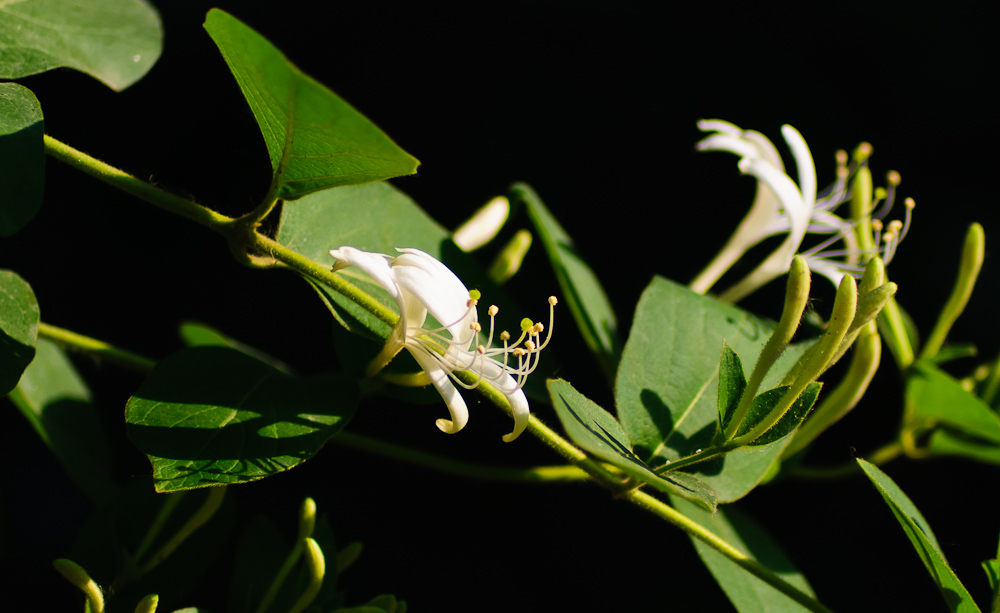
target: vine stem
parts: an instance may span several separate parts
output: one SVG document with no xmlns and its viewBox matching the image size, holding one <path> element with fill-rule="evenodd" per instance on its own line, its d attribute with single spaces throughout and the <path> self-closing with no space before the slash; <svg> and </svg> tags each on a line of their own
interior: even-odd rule
<svg viewBox="0 0 1000 613">
<path fill-rule="evenodd" d="M 398 320 L 397 314 L 325 267 L 258 233 L 259 214 L 242 219 L 231 218 L 191 201 L 158 188 L 86 154 L 45 134 L 44 139 L 46 153 L 102 181 L 158 207 L 207 227 L 227 238 L 234 256 L 247 265 L 260 268 L 287 267 L 328 286 L 358 304 L 389 325 L 394 326 Z M 705 543 L 752 574 L 810 610 L 820 612 L 829 612 L 826 607 L 785 581 L 772 571 L 660 500 L 639 490 L 628 491 L 631 482 L 601 465 L 532 415 L 526 430 L 603 486 L 617 493 L 635 505 L 652 513 Z M 478 389 L 488 400 L 510 413 L 511 407 L 505 395 L 485 382 L 480 382 Z M 185 526 L 182 537 L 173 539 L 164 549 L 172 547 L 198 526 Z M 474 373 L 463 371 L 457 375 L 468 383 L 474 383 L 479 379 Z M 161 551 L 140 570 L 147 571 L 165 557 Z M 221 502 L 222 488 L 217 492 L 210 492 L 210 502 L 216 505 Z M 267 258 L 249 255 L 250 251 L 266 254 Z M 265 199 L 264 207 L 270 211 L 271 197 Z"/>
</svg>

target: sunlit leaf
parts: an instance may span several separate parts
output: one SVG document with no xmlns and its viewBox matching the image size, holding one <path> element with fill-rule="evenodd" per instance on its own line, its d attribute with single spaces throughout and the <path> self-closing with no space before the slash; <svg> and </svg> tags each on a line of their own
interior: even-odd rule
<svg viewBox="0 0 1000 613">
<path fill-rule="evenodd" d="M 671 473 L 662 476 L 655 473 L 640 459 L 633 452 L 627 435 L 615 418 L 595 403 L 581 394 L 569 383 L 560 379 L 547 381 L 553 404 L 568 436 L 585 451 L 619 468 L 627 474 L 659 490 L 689 499 L 710 510 L 715 510 L 715 494 L 712 488 L 686 473 Z"/>
<path fill-rule="evenodd" d="M 16 0 L 0 2 L 0 78 L 14 79 L 61 67 L 73 68 L 90 75 L 117 91 L 125 89 L 143 77 L 158 59 L 162 49 L 163 33 L 158 13 L 147 1 L 140 0 Z"/>
<path fill-rule="evenodd" d="M 45 158 L 43 139 L 44 129 L 42 112 L 38 101 L 30 90 L 16 83 L 0 83 L 0 169 L 0 203 L 0 236 L 10 236 L 29 222 L 40 209 L 43 191 Z"/>
<path fill-rule="evenodd" d="M 255 480 L 292 468 L 313 456 L 329 438 L 341 430 L 353 414 L 358 400 L 358 392 L 353 379 L 332 374 L 305 379 L 295 378 L 237 350 L 214 346 L 185 349 L 159 363 L 128 402 L 126 410 L 129 437 L 136 446 L 148 456 L 152 464 L 154 483 L 158 491 L 172 491 Z"/>
<path fill-rule="evenodd" d="M 752 557 L 786 581 L 808 595 L 816 597 L 804 576 L 798 571 L 777 544 L 760 526 L 733 506 L 722 508 L 714 514 L 676 497 L 671 497 L 672 504 L 676 509 L 743 553 Z M 809 610 L 750 573 L 700 540 L 692 537 L 692 541 L 699 556 L 737 610 L 746 613 L 755 613 L 763 611 L 770 613 L 792 612 Z"/>
<path fill-rule="evenodd" d="M 633 444 L 636 455 L 654 468 L 710 447 L 718 425 L 718 377 L 722 342 L 727 342 L 738 355 L 744 365 L 753 364 L 772 331 L 772 325 L 739 308 L 693 292 L 669 280 L 657 277 L 645 290 L 639 302 L 630 335 L 623 352 L 615 393 L 619 419 Z M 720 503 L 733 501 L 745 495 L 762 480 L 791 437 L 786 437 L 765 445 L 744 447 L 691 466 L 692 474 L 715 488 Z M 773 387 L 807 346 L 790 346 L 764 379 L 762 389 Z"/>
<path fill-rule="evenodd" d="M 39 307 L 31 287 L 22 278 L 12 271 L 0 270 L 0 395 L 5 395 L 16 386 L 24 371 L 34 357 L 38 326 L 40 319 Z"/>
<path fill-rule="evenodd" d="M 531 187 L 523 183 L 517 183 L 510 188 L 511 198 L 521 200 L 526 206 L 530 218 L 544 246 L 565 300 L 585 342 L 610 380 L 614 378 L 621 355 L 622 344 L 618 335 L 616 315 L 605 291 L 597 276 L 579 254 L 571 238 L 550 212 Z"/>
<path fill-rule="evenodd" d="M 905 395 L 906 409 L 913 426 L 941 425 L 965 435 L 996 445 L 1000 445 L 1000 417 L 986 404 L 972 393 L 964 389 L 957 381 L 928 362 L 916 361 L 907 379 Z"/>
<path fill-rule="evenodd" d="M 937 540 L 923 516 L 912 502 L 886 474 L 874 465 L 862 459 L 856 460 L 892 511 L 936 584 L 951 611 L 965 613 L 978 612 L 980 610 L 948 564 Z"/>
<path fill-rule="evenodd" d="M 298 69 L 281 52 L 262 36 L 232 16 L 218 9 L 212 9 L 207 15 L 205 27 L 227 62 L 261 129 L 272 165 L 277 197 L 289 200 L 323 189 L 371 182 L 416 172 L 419 162 L 400 148 L 376 126 L 337 95 Z"/>
</svg>

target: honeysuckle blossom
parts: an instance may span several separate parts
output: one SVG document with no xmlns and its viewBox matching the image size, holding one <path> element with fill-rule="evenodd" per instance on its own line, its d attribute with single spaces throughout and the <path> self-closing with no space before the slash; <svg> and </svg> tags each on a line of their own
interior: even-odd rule
<svg viewBox="0 0 1000 613">
<path fill-rule="evenodd" d="M 782 125 L 782 134 L 792 154 L 796 169 L 797 183 L 786 172 L 781 157 L 769 139 L 756 131 L 742 129 L 723 120 L 703 120 L 697 123 L 700 130 L 712 133 L 695 145 L 699 151 L 726 151 L 739 156 L 739 171 L 757 178 L 757 191 L 751 209 L 718 255 L 690 285 L 693 290 L 704 293 L 748 250 L 766 238 L 780 234 L 787 234 L 781 245 L 743 279 L 720 295 L 723 300 L 735 302 L 787 271 L 793 257 L 797 254 L 804 256 L 811 270 L 828 277 L 837 286 L 845 274 L 859 275 L 863 268 L 862 256 L 880 255 L 889 259 L 908 228 L 913 201 L 908 199 L 906 223 L 892 221 L 884 234 L 874 237 L 874 248 L 867 252 L 858 249 L 853 223 L 833 214 L 836 208 L 850 199 L 849 179 L 872 152 L 870 145 L 863 144 L 852 167 L 848 168 L 846 152 L 838 151 L 836 179 L 830 187 L 818 194 L 815 166 L 810 150 L 801 134 L 790 125 Z M 880 191 L 866 213 L 870 215 L 884 198 L 884 206 L 872 217 L 883 218 L 891 208 L 899 175 L 892 171 L 888 176 L 889 189 Z M 832 234 L 829 239 L 805 251 L 799 251 L 807 233 Z M 882 227 L 878 219 L 872 223 L 877 234 Z M 843 249 L 830 249 L 836 242 L 843 242 Z"/>
<path fill-rule="evenodd" d="M 369 375 L 378 372 L 403 348 L 408 350 L 426 375 L 425 383 L 432 383 L 444 399 L 452 419 L 438 419 L 436 425 L 445 433 L 457 433 L 468 422 L 468 407 L 454 384 L 470 389 L 477 386 L 479 381 L 485 380 L 505 395 L 510 403 L 515 423 L 513 431 L 502 438 L 506 442 L 514 441 L 523 431 L 529 420 L 529 405 L 522 388 L 527 376 L 537 367 L 539 352 L 548 344 L 552 330 L 551 318 L 556 299 L 550 296 L 550 323 L 544 343 L 539 339 L 545 325 L 525 319 L 521 323 L 521 337 L 511 344 L 508 332 L 499 334 L 502 347 L 491 347 L 494 337 L 492 322 L 498 311 L 495 305 L 488 309 L 491 322 L 487 340 L 480 342 L 482 331 L 477 312 L 478 292 L 470 292 L 457 276 L 437 259 L 418 249 L 397 249 L 401 254 L 395 257 L 345 246 L 329 251 L 336 260 L 334 272 L 353 265 L 373 278 L 398 304 L 400 318 L 381 353 L 369 368 Z M 455 375 L 455 371 L 471 371 L 479 377 L 477 383 L 469 386 Z M 424 328 L 428 313 L 440 323 L 440 327 Z"/>
</svg>

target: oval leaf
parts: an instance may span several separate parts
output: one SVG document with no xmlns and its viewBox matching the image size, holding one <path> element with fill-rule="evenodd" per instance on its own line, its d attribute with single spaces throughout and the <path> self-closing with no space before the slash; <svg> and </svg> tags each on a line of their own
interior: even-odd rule
<svg viewBox="0 0 1000 613">
<path fill-rule="evenodd" d="M 0 270 L 0 395 L 5 395 L 16 386 L 23 373 L 34 357 L 40 316 L 38 304 L 31 288 L 22 278 L 12 271 Z"/>
<path fill-rule="evenodd" d="M 262 36 L 224 11 L 213 9 L 208 14 L 204 26 L 227 62 L 258 123 L 265 141 L 274 173 L 272 186 L 277 197 L 288 200 L 299 198 L 311 192 L 339 186 L 365 183 L 415 173 L 419 162 L 400 148 L 374 124 L 326 87 L 300 71 L 281 52 Z"/>
<path fill-rule="evenodd" d="M 341 430 L 353 414 L 358 401 L 357 385 L 346 377 L 332 375 L 308 379 L 294 378 L 244 353 L 226 347 L 204 346 L 184 350 L 159 363 L 126 405 L 126 418 L 130 440 L 151 460 L 156 490 L 163 492 L 256 480 L 293 467 L 312 457 L 329 438 Z"/>
<path fill-rule="evenodd" d="M 73 68 L 90 75 L 117 91 L 121 91 L 139 80 L 149 71 L 161 53 L 163 34 L 159 16 L 151 5 L 143 0 L 22 0 L 15 2 L 0 2 L 0 78 L 15 79 L 61 67 Z"/>
<path fill-rule="evenodd" d="M 795 567 L 778 545 L 762 528 L 732 505 L 713 514 L 677 497 L 671 497 L 671 503 L 680 512 L 745 554 L 750 556 L 791 584 L 806 594 L 816 597 L 806 579 Z M 690 537 L 699 556 L 737 610 L 746 613 L 755 613 L 763 611 L 770 613 L 796 612 L 809 610 L 747 571 L 709 546 L 699 539 Z"/>
<path fill-rule="evenodd" d="M 0 236 L 10 236 L 27 224 L 40 209 L 43 193 L 45 156 L 43 139 L 44 131 L 42 111 L 38 100 L 30 90 L 16 83 L 0 83 L 0 167 L 3 171 L 0 175 L 0 201 L 3 205 L 0 209 Z"/>
<path fill-rule="evenodd" d="M 615 392 L 618 415 L 640 458 L 655 469 L 669 461 L 692 455 L 711 446 L 719 421 L 718 382 L 720 359 L 719 348 L 725 340 L 741 359 L 742 364 L 754 364 L 774 326 L 739 308 L 693 292 L 669 280 L 657 277 L 645 290 L 638 304 L 632 330 L 623 352 Z M 720 503 L 733 501 L 745 495 L 762 480 L 790 439 L 786 437 L 765 445 L 744 447 L 690 467 L 693 474 L 715 488 Z M 805 346 L 790 346 L 768 374 L 761 387 L 774 386 L 796 358 L 805 350 Z"/>
</svg>

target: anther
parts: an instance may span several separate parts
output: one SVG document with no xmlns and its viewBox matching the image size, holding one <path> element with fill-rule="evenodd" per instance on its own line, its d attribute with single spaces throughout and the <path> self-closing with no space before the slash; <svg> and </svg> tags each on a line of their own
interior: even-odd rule
<svg viewBox="0 0 1000 613">
<path fill-rule="evenodd" d="M 499 310 L 497 306 L 495 305 L 491 305 L 488 310 L 488 316 L 493 317 L 497 315 Z"/>
<path fill-rule="evenodd" d="M 502 341 L 508 341 L 510 338 L 510 333 L 506 331 L 502 331 L 500 337 Z"/>
<path fill-rule="evenodd" d="M 531 331 L 531 334 L 538 336 L 540 333 L 544 331 L 544 326 L 541 322 L 537 322 L 533 327 Z"/>
<path fill-rule="evenodd" d="M 482 329 L 481 325 L 477 322 L 472 322 L 470 325 L 470 329 L 471 329 L 479 333 Z"/>
<path fill-rule="evenodd" d="M 554 306 L 558 304 L 558 299 L 554 296 L 550 296 L 548 299 L 548 304 L 549 302 L 550 306 Z"/>
<path fill-rule="evenodd" d="M 486 349 L 483 345 L 479 345 L 477 348 L 477 352 L 481 355 L 483 355 L 486 353 Z"/>
<path fill-rule="evenodd" d="M 907 208 L 911 210 L 915 208 L 915 202 L 913 198 L 909 197 L 905 199 L 904 204 Z"/>
<path fill-rule="evenodd" d="M 524 347 L 528 350 L 526 351 L 532 352 L 534 351 L 536 347 L 535 343 L 531 340 L 530 339 L 525 342 Z"/>
<path fill-rule="evenodd" d="M 848 159 L 848 153 L 844 150 L 839 150 L 835 152 L 835 159 L 838 166 L 846 166 Z"/>
<path fill-rule="evenodd" d="M 523 349 L 519 347 L 514 349 L 513 350 L 512 352 L 515 357 L 523 357 L 527 352 Z"/>
<path fill-rule="evenodd" d="M 901 175 L 897 171 L 891 170 L 886 174 L 886 179 L 889 184 L 893 186 L 898 186 L 901 182 Z"/>
</svg>

